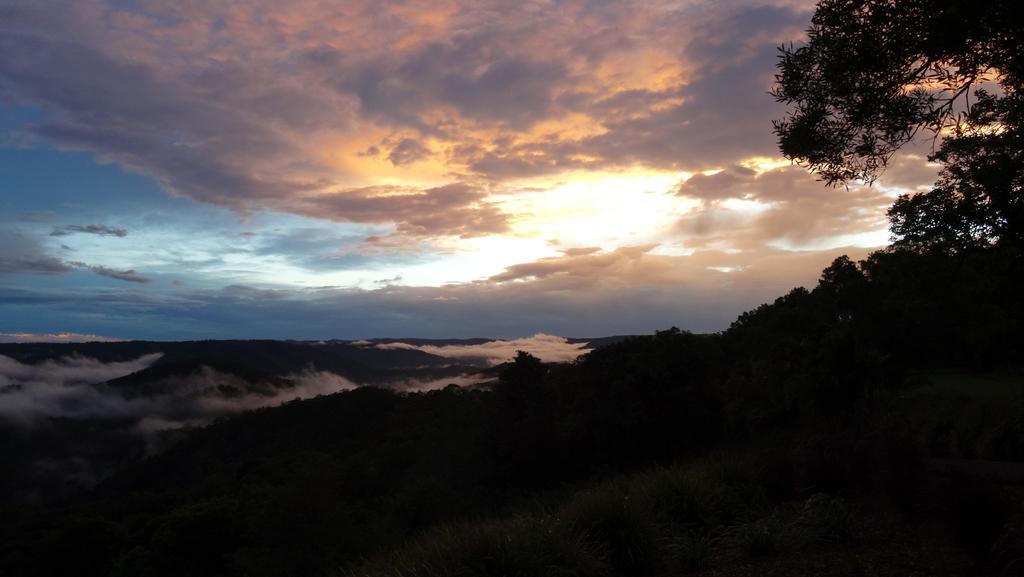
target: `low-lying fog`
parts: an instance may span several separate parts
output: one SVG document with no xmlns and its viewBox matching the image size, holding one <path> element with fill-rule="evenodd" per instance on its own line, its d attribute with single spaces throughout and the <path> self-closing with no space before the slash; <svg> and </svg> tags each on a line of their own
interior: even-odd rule
<svg viewBox="0 0 1024 577">
<path fill-rule="evenodd" d="M 219 416 L 352 389 L 362 385 L 335 373 L 308 369 L 255 382 L 205 365 L 189 375 L 162 378 L 146 385 L 144 394 L 133 388 L 108 384 L 111 380 L 126 376 L 149 367 L 162 356 L 154 352 L 129 361 L 104 363 L 85 356 L 67 356 L 29 365 L 0 354 L 0 419 L 27 426 L 55 417 L 131 422 L 143 432 L 203 424 Z M 562 337 L 539 334 L 527 338 L 491 341 L 479 344 L 436 345 L 399 342 L 379 343 L 360 341 L 353 343 L 365 347 L 418 350 L 437 356 L 491 366 L 507 361 L 521 349 L 549 362 L 571 361 L 586 351 L 586 343 L 573 343 Z M 384 384 L 389 388 L 404 391 L 425 391 L 450 385 L 473 386 L 492 378 L 482 373 L 466 373 L 461 375 L 432 379 L 403 378 Z"/>
</svg>

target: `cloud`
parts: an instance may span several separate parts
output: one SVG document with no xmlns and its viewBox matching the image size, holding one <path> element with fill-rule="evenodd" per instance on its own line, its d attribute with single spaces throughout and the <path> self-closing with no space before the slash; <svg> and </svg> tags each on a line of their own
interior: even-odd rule
<svg viewBox="0 0 1024 577">
<path fill-rule="evenodd" d="M 488 195 L 487 190 L 469 184 L 457 183 L 426 189 L 390 186 L 369 187 L 334 193 L 293 198 L 290 205 L 291 212 L 346 222 L 381 223 L 398 221 L 398 233 L 415 236 L 456 236 L 467 237 L 507 232 L 509 228 L 507 217 L 500 209 L 485 200 Z"/>
<path fill-rule="evenodd" d="M 122 238 L 128 235 L 128 231 L 126 229 L 96 224 L 90 224 L 88 225 L 66 225 L 54 228 L 50 234 L 50 236 L 58 237 L 65 236 L 75 233 L 83 233 L 92 234 L 100 236 L 113 236 Z"/>
<path fill-rule="evenodd" d="M 80 288 L 73 291 L 0 286 L 0 316 L 27 329 L 41 318 L 65 318 L 67 330 L 124 335 L 128 325 L 133 338 L 158 339 L 252 338 L 353 339 L 386 336 L 436 338 L 496 337 L 510 339 L 538 333 L 586 336 L 647 333 L 674 325 L 698 332 L 722 331 L 742 312 L 773 299 L 796 286 L 814 286 L 823 268 L 840 254 L 862 259 L 870 249 L 849 246 L 817 250 L 796 251 L 761 245 L 736 251 L 706 247 L 688 254 L 673 254 L 677 245 L 646 245 L 615 250 L 575 251 L 511 267 L 487 280 L 439 286 L 388 286 L 371 289 L 267 286 L 227 290 L 185 287 L 143 292 L 129 288 Z"/>
<path fill-rule="evenodd" d="M 569 251 L 560 256 L 541 259 L 537 261 L 509 266 L 504 272 L 489 278 L 490 283 L 505 283 L 512 281 L 563 282 L 578 288 L 597 282 L 619 282 L 642 269 L 653 270 L 649 267 L 650 261 L 659 258 L 655 257 L 645 260 L 645 256 L 657 245 L 650 244 L 635 246 L 622 247 L 609 252 L 596 251 L 591 248 Z M 657 282 L 658 273 L 642 279 L 644 283 Z"/>
<path fill-rule="evenodd" d="M 236 284 L 224 287 L 221 291 L 224 294 L 235 298 L 254 301 L 266 301 L 283 299 L 288 298 L 290 292 L 283 289 L 261 289 L 243 285 Z"/>
<path fill-rule="evenodd" d="M 44 381 L 61 386 L 82 384 L 97 383 L 129 374 L 147 367 L 163 355 L 157 353 L 142 356 L 131 361 L 104 363 L 92 358 L 80 356 L 71 356 L 53 360 L 48 360 L 35 365 L 27 365 L 0 354 L 0 376 L 10 380 L 4 385 L 10 385 L 12 380 L 23 382 L 39 382 Z"/>
<path fill-rule="evenodd" d="M 417 350 L 443 357 L 470 361 L 483 362 L 489 365 L 495 365 L 511 360 L 520 351 L 525 351 L 547 362 L 568 362 L 587 352 L 587 343 L 574 343 L 563 337 L 539 333 L 529 337 L 506 340 L 495 340 L 478 344 L 458 345 L 425 345 L 396 342 L 375 344 L 378 349 L 402 349 Z"/>
<path fill-rule="evenodd" d="M 88 357 L 74 356 L 48 360 L 34 365 L 24 364 L 0 354 L 0 418 L 30 423 L 41 417 L 58 416 L 117 418 L 130 412 L 132 403 L 93 385 L 137 371 L 147 367 L 159 358 L 161 354 L 150 354 L 131 361 L 106 363 Z"/>
<path fill-rule="evenodd" d="M 431 153 L 430 149 L 417 140 L 409 138 L 404 138 L 396 145 L 391 150 L 387 158 L 393 165 L 398 166 L 408 165 L 428 157 Z"/>
<path fill-rule="evenodd" d="M 152 279 L 138 274 L 133 269 L 125 270 L 117 270 L 102 266 L 89 266 L 88 269 L 101 276 L 123 281 L 144 284 L 152 282 Z"/>
<path fill-rule="evenodd" d="M 917 151 L 910 145 L 904 147 L 903 151 L 889 160 L 877 183 L 880 186 L 894 187 L 908 191 L 919 191 L 923 189 L 930 189 L 935 183 L 940 166 L 936 163 L 927 162 L 928 150 L 919 150 L 925 148 L 921 142 L 916 144 Z"/>
<path fill-rule="evenodd" d="M 256 383 L 203 366 L 200 371 L 181 379 L 173 379 L 161 384 L 174 395 L 181 396 L 183 391 L 188 391 L 193 400 L 195 414 L 189 415 L 193 424 L 202 423 L 217 415 L 232 414 L 265 407 L 277 406 L 290 401 L 352 390 L 360 386 L 348 379 L 327 371 L 306 370 L 281 377 L 290 383 L 288 387 L 276 387 L 263 383 Z M 226 387 L 233 391 L 229 395 L 222 394 Z"/>
<path fill-rule="evenodd" d="M 140 275 L 133 269 L 123 270 L 119 270 L 100 265 L 89 265 L 80 261 L 67 261 L 64 265 L 72 267 L 89 270 L 103 277 L 134 283 L 145 284 L 152 282 L 151 278 Z"/>
<path fill-rule="evenodd" d="M 470 373 L 434 379 L 408 379 L 395 381 L 388 383 L 387 387 L 393 390 L 409 393 L 423 392 L 441 389 L 451 385 L 466 388 L 472 388 L 486 385 L 494 380 L 494 377 L 479 373 Z"/>
<path fill-rule="evenodd" d="M 122 340 L 103 336 L 91 334 L 84 334 L 72 332 L 46 333 L 16 332 L 0 332 L 0 342 L 5 343 L 61 342 L 114 342 Z"/>
<path fill-rule="evenodd" d="M 0 418 L 30 425 L 43 418 L 64 417 L 81 419 L 134 420 L 151 430 L 159 420 L 170 427 L 183 424 L 202 424 L 219 415 L 276 405 L 298 398 L 306 398 L 355 388 L 355 384 L 335 374 L 309 371 L 286 376 L 291 386 L 279 388 L 267 383 L 247 381 L 239 377 L 204 367 L 189 375 L 163 378 L 126 391 L 103 383 L 145 369 L 163 355 L 156 352 L 131 361 L 104 363 L 90 357 L 72 356 L 47 360 L 37 364 L 25 364 L 0 354 Z"/>
<path fill-rule="evenodd" d="M 888 227 L 884 211 L 894 200 L 878 187 L 858 186 L 828 188 L 800 167 L 786 166 L 759 172 L 743 166 L 731 166 L 713 175 L 696 175 L 679 186 L 678 194 L 701 200 L 701 206 L 680 218 L 677 228 L 691 246 L 727 246 L 749 248 L 777 242 L 804 246 L 849 235 L 883 231 Z"/>
<path fill-rule="evenodd" d="M 42 246 L 36 238 L 15 232 L 7 231 L 0 231 L 0 275 L 6 275 L 28 273 L 48 275 L 61 274 L 74 270 L 71 266 L 61 260 L 46 254 Z"/>
<path fill-rule="evenodd" d="M 90 357 L 72 356 L 51 359 L 29 365 L 0 354 L 0 433 L 21 458 L 15 477 L 15 499 L 35 499 L 40 496 L 34 489 L 39 485 L 58 487 L 70 479 L 87 486 L 110 474 L 123 460 L 94 452 L 90 445 L 112 439 L 122 447 L 130 441 L 150 453 L 161 450 L 169 441 L 164 431 L 207 424 L 218 417 L 267 406 L 273 406 L 296 399 L 349 390 L 356 386 L 350 381 L 332 373 L 302 371 L 275 383 L 252 382 L 202 366 L 191 374 L 134 384 L 130 387 L 113 386 L 105 382 L 144 369 L 162 357 L 159 352 L 128 361 L 104 363 Z M 62 450 L 55 451 L 30 442 L 39 435 L 71 435 Z M 84 439 L 76 439 L 75 427 L 52 419 L 69 419 L 89 421 L 93 427 L 100 426 Z"/>
<path fill-rule="evenodd" d="M 203 425 L 216 417 L 262 408 L 277 406 L 291 401 L 350 391 L 365 385 L 331 372 L 308 369 L 281 376 L 280 380 L 286 382 L 286 386 L 269 382 L 251 381 L 204 366 L 190 375 L 163 380 L 155 384 L 158 389 L 168 392 L 154 398 L 166 408 L 158 408 L 142 419 L 164 418 L 164 429 L 176 422 L 172 418 L 185 419 L 184 424 Z M 401 392 L 422 392 L 442 388 L 450 384 L 470 386 L 484 382 L 487 378 L 473 373 L 443 378 L 403 378 L 373 385 Z"/>
<path fill-rule="evenodd" d="M 757 172 L 751 168 L 732 164 L 716 174 L 696 174 L 682 183 L 678 189 L 678 194 L 708 201 L 723 200 L 731 198 L 746 198 L 749 193 L 740 188 L 757 178 Z"/>
<path fill-rule="evenodd" d="M 770 121 L 783 113 L 782 107 L 766 95 L 774 80 L 777 45 L 801 37 L 811 14 L 805 7 L 758 5 L 754 6 L 697 3 L 687 12 L 660 14 L 665 20 L 659 25 L 648 21 L 645 33 L 674 31 L 676 38 L 661 40 L 676 50 L 673 60 L 679 72 L 657 88 L 647 85 L 620 91 L 570 89 L 561 95 L 561 102 L 599 123 L 598 127 L 576 138 L 519 139 L 487 148 L 470 149 L 467 160 L 475 170 L 498 177 L 526 176 L 570 169 L 592 169 L 638 165 L 663 169 L 698 171 L 749 157 L 777 154 Z M 665 63 L 660 74 L 652 71 L 651 77 L 665 76 Z M 635 64 L 643 70 L 642 61 Z"/>
<path fill-rule="evenodd" d="M 810 14 L 804 7 L 658 1 L 506 3 L 500 0 L 399 5 L 361 0 L 342 4 L 303 0 L 285 5 L 247 0 L 226 5 L 87 0 L 59 10 L 45 2 L 15 2 L 0 9 L 0 87 L 12 103 L 41 109 L 45 114 L 18 129 L 30 139 L 68 149 L 90 151 L 100 159 L 151 176 L 171 193 L 248 212 L 265 208 L 348 222 L 393 223 L 408 235 L 465 236 L 506 232 L 509 216 L 484 200 L 489 192 L 476 184 L 570 169 L 644 166 L 662 169 L 707 168 L 775 150 L 768 123 L 777 107 L 765 93 L 774 71 L 776 44 L 800 36 Z M 80 230 L 62 226 L 53 232 L 118 233 L 89 225 Z"/>
<path fill-rule="evenodd" d="M 126 386 L 107 382 L 146 369 L 161 358 L 160 352 L 125 361 L 105 363 L 89 357 L 73 355 L 27 364 L 0 354 L 0 432 L 15 461 L 5 499 L 35 501 L 62 496 L 64 484 L 70 481 L 77 487 L 90 486 L 123 466 L 124 455 L 110 455 L 95 448 L 111 442 L 131 452 L 144 450 L 149 455 L 160 451 L 180 436 L 170 432 L 182 428 L 204 426 L 219 417 L 308 398 L 351 390 L 359 385 L 334 373 L 307 369 L 272 379 L 249 380 L 202 365 L 188 374 L 137 380 Z M 479 375 L 457 375 L 442 379 L 399 379 L 386 385 L 399 392 L 417 392 L 441 388 L 451 383 L 472 387 L 487 379 Z M 57 449 L 36 443 L 40 435 L 49 438 L 55 435 L 65 441 Z M 83 420 L 91 429 L 85 437 L 79 434 Z"/>
<path fill-rule="evenodd" d="M 0 231 L 0 275 L 9 275 L 27 273 L 50 275 L 67 273 L 79 268 L 90 270 L 104 277 L 130 282 L 143 284 L 150 283 L 152 279 L 138 274 L 133 270 L 119 270 L 103 266 L 91 265 L 78 261 L 66 261 L 47 255 L 37 238 L 19 233 Z"/>
<path fill-rule="evenodd" d="M 359 384 L 334 373 L 309 369 L 266 380 L 250 380 L 203 365 L 189 374 L 164 377 L 134 384 L 129 390 L 110 385 L 106 382 L 148 368 L 161 357 L 162 353 L 153 353 L 129 361 L 104 363 L 90 357 L 72 356 L 50 359 L 37 364 L 26 364 L 0 354 L 0 419 L 26 426 L 37 426 L 41 420 L 55 417 L 128 422 L 143 433 L 206 424 L 216 417 L 356 389 Z M 445 378 L 405 378 L 383 385 L 404 392 L 426 391 L 456 383 L 469 386 L 486 380 L 478 375 L 457 375 Z"/>
<path fill-rule="evenodd" d="M 497 0 L 412 3 L 241 0 L 227 4 L 84 0 L 75 3 L 9 2 L 0 7 L 0 89 L 6 101 L 36 111 L 17 130 L 23 142 L 91 153 L 99 160 L 151 178 L 173 195 L 230 208 L 246 219 L 244 236 L 181 245 L 142 226 L 131 233 L 159 250 L 136 261 L 75 246 L 82 264 L 55 258 L 38 239 L 0 232 L 0 274 L 60 274 L 80 267 L 122 282 L 71 288 L 42 278 L 0 286 L 0 315 L 26 330 L 46 331 L 39 319 L 58 319 L 70 331 L 155 338 L 449 336 L 646 332 L 674 324 L 698 331 L 721 330 L 743 310 L 817 278 L 822 266 L 841 252 L 863 253 L 864 237 L 884 230 L 889 188 L 826 189 L 800 170 L 771 164 L 777 150 L 769 123 L 783 112 L 766 92 L 774 76 L 777 44 L 802 36 L 813 6 L 804 1 L 736 2 L 645 0 L 511 3 Z M 696 174 L 677 188 L 659 184 L 651 226 L 639 231 L 557 232 L 561 214 L 602 210 L 613 226 L 636 215 L 607 208 L 601 199 L 619 192 L 609 176 L 658 175 L 677 183 L 684 172 Z M 924 179 L 923 157 L 900 156 L 879 184 L 907 188 Z M 323 220 L 321 232 L 259 228 L 263 209 Z M 39 232 L 101 233 L 102 223 L 50 228 L 58 222 L 104 222 L 94 215 L 49 220 Z M 551 248 L 518 252 L 542 230 L 542 240 L 558 235 L 566 252 L 546 258 Z M 563 207 L 558 187 L 568 182 L 586 188 Z M 449 286 L 398 286 L 418 282 L 437 284 L 448 278 L 477 280 Z M 149 282 L 158 276 L 187 277 L 188 285 Z M 195 225 L 180 233 L 210 239 Z M 347 284 L 375 289 L 309 287 Z"/>
</svg>

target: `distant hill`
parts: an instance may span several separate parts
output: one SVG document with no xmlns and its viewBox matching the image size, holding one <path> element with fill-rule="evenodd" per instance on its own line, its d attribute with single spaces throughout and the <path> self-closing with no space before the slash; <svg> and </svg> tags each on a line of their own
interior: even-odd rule
<svg viewBox="0 0 1024 577">
<path fill-rule="evenodd" d="M 139 341 L 92 343 L 32 343 L 0 344 L 0 353 L 26 364 L 35 364 L 47 360 L 76 355 L 93 358 L 102 362 L 121 362 L 152 353 L 162 353 L 163 357 L 154 364 L 154 369 L 164 365 L 179 365 L 183 362 L 203 363 L 212 366 L 230 366 L 254 376 L 282 376 L 311 367 L 316 370 L 329 371 L 358 381 L 373 380 L 392 375 L 397 371 L 442 366 L 451 363 L 442 357 L 412 349 L 385 349 L 354 345 L 344 341 L 316 342 L 306 341 L 242 340 L 212 340 L 206 341 L 165 342 Z"/>
<path fill-rule="evenodd" d="M 463 386 L 485 386 L 496 379 L 500 368 L 490 356 L 442 356 L 444 347 L 457 347 L 459 352 L 492 343 L 494 339 L 383 339 L 364 341 L 211 340 L 176 342 L 146 341 L 68 343 L 0 343 L 0 354 L 14 361 L 0 376 L 0 447 L 12 472 L 0 481 L 0 503 L 7 500 L 46 501 L 79 492 L 112 473 L 172 443 L 190 429 L 239 412 L 334 393 L 361 386 L 375 386 L 400 392 L 442 388 L 451 382 Z M 605 344 L 609 339 L 593 339 L 595 343 Z M 378 346 L 405 343 L 408 347 Z M 574 338 L 573 344 L 590 342 Z"/>
</svg>

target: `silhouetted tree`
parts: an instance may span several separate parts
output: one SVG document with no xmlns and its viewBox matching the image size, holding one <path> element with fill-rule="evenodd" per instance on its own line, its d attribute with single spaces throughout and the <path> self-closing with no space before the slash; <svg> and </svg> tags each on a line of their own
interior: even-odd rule
<svg viewBox="0 0 1024 577">
<path fill-rule="evenodd" d="M 507 487 L 535 487 L 560 476 L 561 463 L 559 457 L 561 444 L 554 429 L 558 418 L 558 410 L 550 387 L 545 383 L 549 369 L 540 359 L 524 351 L 518 351 L 516 357 L 500 369 L 499 379 L 494 388 L 496 407 L 494 442 L 495 446 L 494 455 L 498 461 L 497 473 Z"/>
<path fill-rule="evenodd" d="M 868 286 L 867 280 L 858 266 L 847 255 L 842 255 L 834 260 L 832 264 L 823 271 L 816 291 L 827 299 L 838 321 L 852 321 L 855 316 L 864 309 Z"/>
<path fill-rule="evenodd" d="M 565 382 L 568 412 L 574 420 L 573 444 L 597 466 L 613 470 L 691 452 L 717 438 L 721 430 L 719 388 L 726 367 L 719 340 L 716 335 L 696 335 L 673 328 L 648 336 L 631 338 L 591 353 L 578 361 L 575 379 Z"/>
<path fill-rule="evenodd" d="M 943 140 L 931 159 L 944 164 L 935 190 L 912 197 L 901 197 L 889 212 L 895 241 L 902 246 L 956 249 L 996 242 L 1018 245 L 1024 238 L 1024 137 L 1022 133 L 1024 66 L 1024 20 L 1018 15 L 1019 3 L 1014 0 L 824 0 L 818 3 L 805 45 L 782 47 L 774 96 L 792 107 L 788 117 L 774 123 L 781 150 L 787 157 L 809 166 L 829 184 L 874 180 L 897 149 L 913 139 L 922 127 Z"/>
</svg>

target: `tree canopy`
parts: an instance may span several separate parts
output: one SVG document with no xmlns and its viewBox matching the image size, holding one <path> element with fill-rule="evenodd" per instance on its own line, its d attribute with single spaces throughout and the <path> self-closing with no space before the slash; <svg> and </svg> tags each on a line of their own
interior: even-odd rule
<svg viewBox="0 0 1024 577">
<path fill-rule="evenodd" d="M 1024 21 L 1017 13 L 1018 3 L 1013 0 L 822 0 L 817 6 L 805 44 L 781 47 L 774 96 L 791 107 L 787 117 L 774 123 L 781 150 L 789 158 L 809 167 L 831 186 L 857 181 L 872 182 L 884 169 L 892 154 L 924 131 L 932 133 L 938 145 L 930 158 L 944 166 L 932 192 L 900 198 L 889 212 L 895 244 L 927 248 L 958 248 L 995 243 L 1019 245 L 1024 238 L 1024 137 L 1021 132 L 1024 100 L 1020 92 L 1024 81 Z"/>
</svg>

